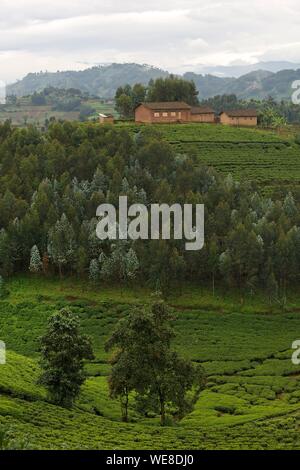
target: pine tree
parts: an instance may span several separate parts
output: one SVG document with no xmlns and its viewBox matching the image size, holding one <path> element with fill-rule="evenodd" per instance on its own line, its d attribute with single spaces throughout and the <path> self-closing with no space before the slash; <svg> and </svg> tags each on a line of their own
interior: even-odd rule
<svg viewBox="0 0 300 470">
<path fill-rule="evenodd" d="M 62 277 L 62 267 L 68 264 L 70 264 L 74 261 L 75 247 L 75 236 L 74 231 L 65 214 L 63 214 L 60 220 L 57 221 L 54 227 L 51 228 L 48 235 L 48 251 L 51 258 L 54 264 L 58 266 L 60 277 Z"/>
<path fill-rule="evenodd" d="M 0 265 L 1 273 L 6 276 L 10 275 L 13 271 L 13 261 L 12 244 L 9 236 L 6 230 L 2 229 L 0 231 Z"/>
<path fill-rule="evenodd" d="M 92 259 L 94 260 L 91 260 L 89 268 L 89 279 L 94 283 L 95 283 L 99 280 L 100 274 L 99 264 L 97 260 L 96 259 Z"/>
<path fill-rule="evenodd" d="M 297 213 L 298 212 L 294 197 L 293 196 L 291 192 L 289 192 L 284 201 L 283 207 L 285 214 L 289 217 L 294 217 Z"/>
<path fill-rule="evenodd" d="M 266 288 L 266 290 L 268 295 L 269 303 L 271 304 L 278 299 L 278 284 L 277 282 L 274 274 L 272 270 L 267 279 Z"/>
<path fill-rule="evenodd" d="M 34 245 L 31 250 L 30 262 L 29 271 L 33 273 L 37 273 L 41 271 L 43 266 L 43 265 L 39 251 L 38 247 L 35 245 Z"/>
<path fill-rule="evenodd" d="M 133 279 L 136 277 L 139 267 L 139 261 L 135 252 L 131 247 L 126 255 L 126 277 L 129 279 Z"/>
</svg>

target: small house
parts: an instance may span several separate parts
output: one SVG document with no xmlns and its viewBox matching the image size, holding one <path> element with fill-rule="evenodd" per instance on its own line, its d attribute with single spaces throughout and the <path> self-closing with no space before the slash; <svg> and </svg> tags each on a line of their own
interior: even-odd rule
<svg viewBox="0 0 300 470">
<path fill-rule="evenodd" d="M 192 107 L 191 110 L 191 122 L 210 123 L 214 123 L 215 121 L 215 115 L 214 111 L 210 107 L 198 106 L 196 107 Z"/>
<path fill-rule="evenodd" d="M 220 119 L 220 123 L 224 125 L 239 126 L 247 126 L 252 127 L 257 126 L 258 122 L 258 117 L 256 109 L 241 109 L 243 110 L 224 111 L 219 114 Z"/>
<path fill-rule="evenodd" d="M 135 110 L 135 121 L 138 123 L 170 123 L 183 122 L 183 123 L 191 121 L 191 106 L 183 102 L 152 102 L 147 103 L 142 103 L 137 106 Z"/>
<path fill-rule="evenodd" d="M 114 124 L 114 116 L 111 114 L 101 114 L 100 112 L 99 116 L 99 120 L 101 124 Z"/>
</svg>

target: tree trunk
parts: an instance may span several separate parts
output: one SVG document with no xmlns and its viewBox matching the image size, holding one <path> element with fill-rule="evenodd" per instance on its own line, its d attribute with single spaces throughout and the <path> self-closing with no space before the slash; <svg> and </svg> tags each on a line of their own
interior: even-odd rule
<svg viewBox="0 0 300 470">
<path fill-rule="evenodd" d="M 121 405 L 122 421 L 127 423 L 128 421 L 128 407 L 129 399 L 127 390 L 122 398 L 121 396 Z"/>
<path fill-rule="evenodd" d="M 62 278 L 62 268 L 61 263 L 58 263 L 59 271 L 59 276 L 61 280 Z"/>
<path fill-rule="evenodd" d="M 163 397 L 160 396 L 160 422 L 161 426 L 165 426 L 165 417 L 166 419 L 165 412 L 165 402 L 163 398 Z"/>
</svg>

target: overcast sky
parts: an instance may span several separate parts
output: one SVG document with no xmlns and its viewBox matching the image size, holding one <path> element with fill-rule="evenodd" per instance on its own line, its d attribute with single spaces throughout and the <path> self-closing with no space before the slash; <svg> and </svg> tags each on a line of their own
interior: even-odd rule
<svg viewBox="0 0 300 470">
<path fill-rule="evenodd" d="M 94 0 L 0 0 L 0 79 L 9 82 L 23 77 L 27 72 L 45 70 L 51 71 L 84 68 L 97 64 L 116 62 L 134 62 L 151 64 L 175 72 L 183 72 L 189 70 L 199 71 L 202 65 L 228 65 L 234 63 L 253 63 L 264 60 L 288 60 L 300 63 L 300 0 Z"/>
</svg>

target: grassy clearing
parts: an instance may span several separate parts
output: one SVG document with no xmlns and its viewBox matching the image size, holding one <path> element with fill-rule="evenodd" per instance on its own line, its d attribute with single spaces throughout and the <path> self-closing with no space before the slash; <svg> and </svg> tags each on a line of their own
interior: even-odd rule
<svg viewBox="0 0 300 470">
<path fill-rule="evenodd" d="M 8 105 L 0 108 L 0 122 L 5 122 L 6 120 L 10 120 L 14 126 L 20 126 L 20 127 L 31 124 L 33 125 L 42 126 L 45 124 L 45 120 L 54 117 L 58 120 L 66 120 L 73 121 L 79 119 L 79 112 L 75 111 L 69 112 L 57 111 L 53 111 L 51 106 L 33 106 L 29 104 L 25 104 L 27 105 L 17 107 Z"/>
<path fill-rule="evenodd" d="M 33 124 L 39 126 L 44 126 L 46 120 L 54 117 L 58 120 L 76 121 L 79 120 L 79 111 L 55 111 L 51 105 L 35 106 L 31 104 L 29 100 L 24 99 L 22 104 L 16 105 L 4 105 L 0 106 L 0 122 L 4 122 L 9 119 L 11 120 L 13 125 L 22 127 L 29 124 Z M 83 102 L 87 106 L 89 106 L 95 109 L 95 113 L 88 119 L 98 119 L 100 113 L 113 114 L 117 119 L 118 115 L 114 109 L 114 102 L 108 102 L 98 99 L 91 99 Z"/>
</svg>

